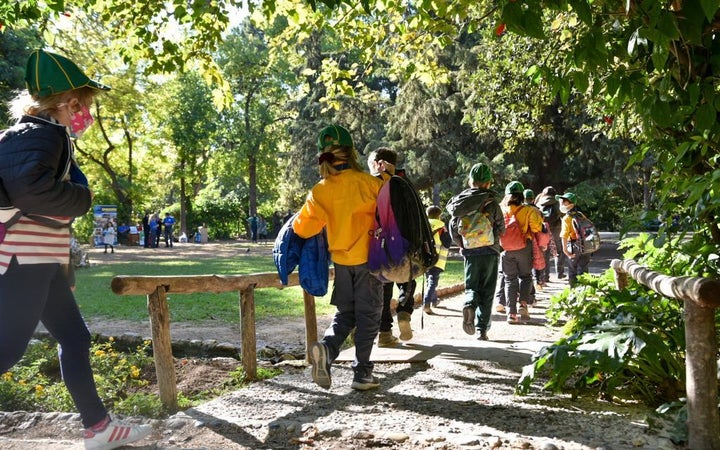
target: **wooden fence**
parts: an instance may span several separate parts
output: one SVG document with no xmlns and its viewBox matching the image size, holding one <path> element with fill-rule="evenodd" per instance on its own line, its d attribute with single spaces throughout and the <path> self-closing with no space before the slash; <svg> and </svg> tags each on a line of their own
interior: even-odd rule
<svg viewBox="0 0 720 450">
<path fill-rule="evenodd" d="M 715 308 L 720 307 L 720 281 L 712 279 L 693 277 L 671 277 L 646 269 L 633 260 L 615 260 L 611 261 L 611 266 L 615 271 L 618 290 L 626 288 L 628 275 L 638 282 L 666 297 L 679 300 L 684 302 L 686 352 L 686 389 L 688 414 L 687 423 L 690 449 L 720 450 L 720 415 L 718 411 L 718 347 L 715 324 Z"/>
<path fill-rule="evenodd" d="M 112 279 L 111 286 L 114 293 L 120 295 L 147 295 L 147 303 L 150 320 L 153 351 L 160 399 L 164 406 L 170 411 L 177 412 L 177 394 L 176 377 L 171 345 L 169 308 L 167 300 L 167 293 L 180 294 L 201 293 L 205 292 L 214 293 L 239 291 L 239 310 L 241 329 L 241 357 L 243 369 L 250 380 L 255 379 L 257 375 L 257 361 L 254 290 L 261 288 L 284 288 L 276 272 L 244 275 L 187 275 L 167 276 L 117 276 Z M 315 297 L 303 291 L 306 331 L 306 348 L 318 339 L 315 303 Z M 289 275 L 288 286 L 299 286 L 299 277 L 297 272 Z M 330 279 L 334 278 L 334 270 L 330 268 Z"/>
</svg>

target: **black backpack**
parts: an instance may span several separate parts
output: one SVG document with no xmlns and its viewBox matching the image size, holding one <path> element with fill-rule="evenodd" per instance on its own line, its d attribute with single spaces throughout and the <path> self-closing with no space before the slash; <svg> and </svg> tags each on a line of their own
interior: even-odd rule
<svg viewBox="0 0 720 450">
<path fill-rule="evenodd" d="M 375 217 L 375 224 L 369 249 L 368 266 L 373 275 L 384 282 L 405 283 L 423 274 L 438 261 L 438 256 L 432 231 L 423 205 L 413 185 L 405 178 L 393 175 L 382 187 L 378 196 Z"/>
</svg>

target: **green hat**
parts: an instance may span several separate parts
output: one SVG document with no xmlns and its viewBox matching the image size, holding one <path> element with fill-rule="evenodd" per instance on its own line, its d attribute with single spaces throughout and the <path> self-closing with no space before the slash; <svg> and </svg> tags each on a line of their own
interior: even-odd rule
<svg viewBox="0 0 720 450">
<path fill-rule="evenodd" d="M 318 150 L 321 151 L 327 146 L 334 145 L 354 147 L 353 141 L 348 130 L 338 125 L 330 125 L 321 130 L 318 137 Z"/>
<path fill-rule="evenodd" d="M 567 193 L 560 195 L 556 195 L 556 200 L 558 200 L 565 199 L 574 204 L 577 204 L 577 197 L 574 193 L 568 192 Z"/>
<path fill-rule="evenodd" d="M 77 65 L 65 57 L 42 50 L 32 52 L 27 62 L 25 78 L 26 86 L 30 94 L 34 96 L 44 97 L 80 88 L 85 86 L 101 90 L 110 90 L 110 87 L 90 79 Z"/>
<path fill-rule="evenodd" d="M 490 169 L 486 164 L 482 163 L 476 163 L 471 169 L 469 173 L 469 180 L 473 183 L 481 184 L 489 182 L 492 180 L 492 173 Z"/>
<path fill-rule="evenodd" d="M 534 199 L 535 197 L 535 195 L 532 189 L 525 189 L 523 193 L 525 199 Z"/>
<path fill-rule="evenodd" d="M 513 181 L 509 183 L 508 183 L 505 188 L 505 193 L 506 195 L 513 194 L 523 194 L 524 188 L 524 186 L 518 181 Z"/>
</svg>

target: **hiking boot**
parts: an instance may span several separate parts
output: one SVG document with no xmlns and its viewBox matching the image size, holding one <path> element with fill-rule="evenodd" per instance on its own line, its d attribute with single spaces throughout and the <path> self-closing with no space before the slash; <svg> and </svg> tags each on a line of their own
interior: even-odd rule
<svg viewBox="0 0 720 450">
<path fill-rule="evenodd" d="M 99 424 L 84 430 L 84 439 L 85 449 L 90 450 L 109 450 L 124 446 L 142 439 L 149 435 L 152 431 L 151 425 L 138 425 L 125 423 L 115 419 L 111 419 L 109 416 Z"/>
<path fill-rule="evenodd" d="M 522 319 L 529 319 L 530 317 L 530 315 L 528 309 L 526 305 L 521 305 L 518 309 L 519 314 Z"/>
<path fill-rule="evenodd" d="M 397 313 L 397 321 L 400 332 L 399 337 L 400 340 L 405 341 L 412 339 L 413 334 L 410 322 L 411 317 L 409 313 L 404 311 L 402 311 Z"/>
<path fill-rule="evenodd" d="M 477 339 L 480 340 L 486 341 L 489 340 L 488 336 L 486 331 L 482 330 L 484 331 L 479 331 L 479 335 Z"/>
<path fill-rule="evenodd" d="M 374 376 L 370 375 L 366 377 L 359 377 L 356 375 L 353 380 L 350 388 L 361 391 L 364 391 L 377 388 L 380 384 L 378 379 Z"/>
<path fill-rule="evenodd" d="M 497 310 L 495 311 L 502 314 L 506 313 L 506 309 L 504 305 L 500 304 L 498 304 L 495 309 Z"/>
<path fill-rule="evenodd" d="M 434 313 L 430 305 L 424 305 L 423 310 L 424 313 L 430 315 L 434 315 Z"/>
<path fill-rule="evenodd" d="M 315 342 L 310 349 L 310 361 L 312 365 L 312 379 L 317 385 L 325 389 L 330 389 L 331 385 L 330 362 L 329 363 L 327 348 L 323 342 Z"/>
<path fill-rule="evenodd" d="M 378 343 L 378 347 L 392 347 L 396 346 L 399 342 L 398 338 L 393 335 L 392 331 L 381 331 L 379 334 Z"/>
<path fill-rule="evenodd" d="M 463 329 L 466 334 L 471 335 L 475 335 L 475 308 L 469 305 L 463 306 Z"/>
</svg>

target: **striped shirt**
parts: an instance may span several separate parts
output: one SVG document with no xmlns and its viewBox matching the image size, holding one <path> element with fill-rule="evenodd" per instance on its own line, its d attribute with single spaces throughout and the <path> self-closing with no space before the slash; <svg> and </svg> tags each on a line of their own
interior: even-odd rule
<svg viewBox="0 0 720 450">
<path fill-rule="evenodd" d="M 45 217 L 46 219 L 65 224 L 61 227 L 53 227 L 27 217 L 23 216 L 7 230 L 5 238 L 0 245 L 0 275 L 4 274 L 7 270 L 14 255 L 19 264 L 35 264 L 54 263 L 69 264 L 70 236 L 70 223 L 72 219 L 67 217 Z"/>
</svg>

